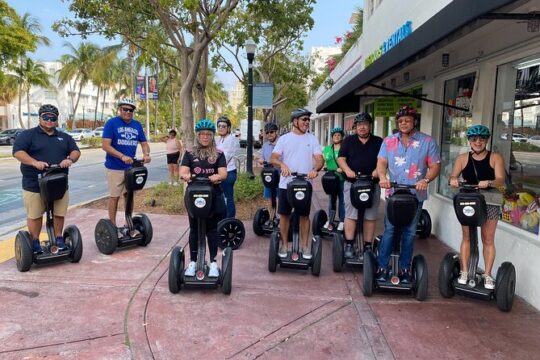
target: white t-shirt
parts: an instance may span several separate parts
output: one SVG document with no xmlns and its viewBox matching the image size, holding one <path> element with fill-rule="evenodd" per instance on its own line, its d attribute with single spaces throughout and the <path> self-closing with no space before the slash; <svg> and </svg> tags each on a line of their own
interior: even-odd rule
<svg viewBox="0 0 540 360">
<path fill-rule="evenodd" d="M 216 147 L 224 153 L 227 164 L 227 171 L 231 171 L 236 169 L 236 165 L 235 158 L 238 142 L 235 136 L 229 134 L 225 137 L 217 136 L 216 139 Z"/>
<path fill-rule="evenodd" d="M 287 165 L 290 171 L 300 173 L 306 174 L 314 168 L 314 155 L 322 155 L 320 144 L 315 136 L 310 133 L 299 135 L 289 132 L 279 138 L 275 147 L 272 152 L 280 155 L 281 161 Z M 280 179 L 279 188 L 286 189 L 289 182 L 292 181 L 292 176 L 285 177 L 281 175 Z"/>
</svg>

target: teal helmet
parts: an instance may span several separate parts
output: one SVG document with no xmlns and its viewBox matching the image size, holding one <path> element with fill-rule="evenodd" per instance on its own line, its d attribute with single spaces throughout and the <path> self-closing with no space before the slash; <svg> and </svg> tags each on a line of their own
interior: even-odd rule
<svg viewBox="0 0 540 360">
<path fill-rule="evenodd" d="M 198 132 L 202 130 L 209 130 L 215 133 L 216 129 L 214 123 L 211 121 L 206 119 L 202 119 L 197 122 L 195 126 L 195 132 Z"/>
<path fill-rule="evenodd" d="M 331 130 L 331 136 L 332 136 L 337 133 L 340 133 L 343 137 L 344 133 L 344 132 L 342 128 L 340 127 L 336 127 Z"/>
<path fill-rule="evenodd" d="M 490 132 L 489 128 L 483 125 L 474 125 L 467 129 L 467 138 L 475 136 L 481 136 L 479 137 L 489 138 L 490 136 Z"/>
</svg>

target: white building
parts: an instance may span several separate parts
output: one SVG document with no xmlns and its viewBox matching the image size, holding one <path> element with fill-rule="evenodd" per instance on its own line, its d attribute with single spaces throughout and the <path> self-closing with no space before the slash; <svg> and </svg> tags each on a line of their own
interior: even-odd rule
<svg viewBox="0 0 540 360">
<path fill-rule="evenodd" d="M 30 91 L 29 101 L 30 107 L 30 127 L 38 125 L 38 110 L 41 105 L 49 103 L 58 107 L 60 112 L 59 121 L 59 127 L 65 127 L 65 123 L 70 117 L 73 107 L 73 102 L 76 101 L 78 90 L 74 81 L 70 81 L 66 86 L 60 87 L 57 73 L 61 67 L 61 63 L 57 62 L 44 62 L 43 65 L 51 77 L 52 89 L 47 89 L 36 87 L 32 87 Z M 74 117 L 77 120 L 86 120 L 85 127 L 92 127 L 96 111 L 96 100 L 97 102 L 97 120 L 102 120 L 102 112 L 104 121 L 110 117 L 116 115 L 116 101 L 111 92 L 107 92 L 104 97 L 101 91 L 97 100 L 98 90 L 94 85 L 90 84 L 83 87 L 76 113 Z M 4 107 L 0 108 L 0 113 L 5 114 L 7 121 L 7 128 L 20 128 L 18 117 L 19 110 L 17 97 L 13 102 Z M 28 118 L 28 106 L 26 95 L 22 93 L 21 112 L 24 125 L 27 126 Z"/>
<path fill-rule="evenodd" d="M 311 126 L 321 142 L 325 143 L 329 129 L 340 122 L 351 128 L 343 114 L 368 111 L 375 117 L 375 134 L 386 137 L 394 127 L 394 115 L 400 105 L 411 104 L 419 108 L 421 113 L 420 130 L 434 137 L 440 148 L 442 163 L 441 176 L 430 185 L 430 199 L 424 204 L 433 219 L 433 234 L 455 250 L 460 248 L 461 228 L 454 214 L 450 190 L 447 184 L 450 170 L 457 155 L 469 150 L 464 134 L 468 126 L 481 123 L 493 130 L 489 146 L 502 154 L 517 190 L 505 200 L 502 220 L 498 224 L 495 241 L 497 250 L 494 273 L 503 261 L 511 261 L 517 270 L 516 293 L 534 306 L 540 308 L 540 267 L 536 261 L 540 256 L 540 239 L 538 232 L 540 181 L 540 152 L 535 151 L 532 139 L 528 145 L 512 140 L 511 134 L 519 133 L 527 137 L 540 136 L 540 22 L 534 12 L 540 11 L 540 0 L 438 0 L 426 1 L 372 0 L 366 2 L 363 35 L 331 75 L 335 84 L 329 89 L 321 87 L 311 99 L 310 107 L 317 112 Z"/>
<path fill-rule="evenodd" d="M 231 105 L 233 109 L 235 109 L 241 104 L 244 102 L 244 93 L 245 95 L 243 83 L 239 81 L 236 81 L 234 88 L 232 90 L 229 95 L 229 100 Z"/>
</svg>

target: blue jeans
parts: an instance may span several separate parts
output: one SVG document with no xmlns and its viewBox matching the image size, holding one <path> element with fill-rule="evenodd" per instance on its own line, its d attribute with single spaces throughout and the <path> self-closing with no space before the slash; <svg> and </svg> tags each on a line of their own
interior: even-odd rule
<svg viewBox="0 0 540 360">
<path fill-rule="evenodd" d="M 344 181 L 340 181 L 340 187 L 338 195 L 338 214 L 339 220 L 340 222 L 344 222 L 345 217 L 345 213 L 344 192 Z M 330 212 L 332 204 L 330 203 L 329 202 L 328 210 L 328 214 L 330 214 Z"/>
<path fill-rule="evenodd" d="M 401 252 L 399 262 L 400 269 L 410 269 L 414 246 L 414 242 L 416 235 L 416 230 L 422 208 L 423 202 L 419 202 L 417 212 L 414 219 L 410 225 L 402 229 L 401 242 Z M 379 248 L 378 264 L 380 268 L 387 268 L 393 248 L 393 237 L 395 229 L 388 219 L 386 215 L 385 216 L 384 222 L 385 228 Z"/>
<path fill-rule="evenodd" d="M 222 187 L 225 199 L 226 207 L 226 218 L 234 218 L 236 214 L 236 210 L 234 200 L 234 184 L 237 178 L 237 169 L 229 171 L 228 172 L 226 180 L 222 183 Z"/>
</svg>

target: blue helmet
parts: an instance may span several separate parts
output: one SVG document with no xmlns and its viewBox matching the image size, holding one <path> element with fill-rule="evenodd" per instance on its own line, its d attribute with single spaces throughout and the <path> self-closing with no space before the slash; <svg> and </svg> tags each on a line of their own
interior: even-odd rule
<svg viewBox="0 0 540 360">
<path fill-rule="evenodd" d="M 478 136 L 486 138 L 490 138 L 490 132 L 489 128 L 483 125 L 474 125 L 467 129 L 467 137 Z"/>
<path fill-rule="evenodd" d="M 202 119 L 197 122 L 195 126 L 195 132 L 198 132 L 202 130 L 209 130 L 215 133 L 216 129 L 214 123 L 211 121 L 206 119 Z"/>
<path fill-rule="evenodd" d="M 332 136 L 337 133 L 340 133 L 343 137 L 344 133 L 344 132 L 342 128 L 340 127 L 336 127 L 331 130 L 331 136 Z"/>
</svg>

